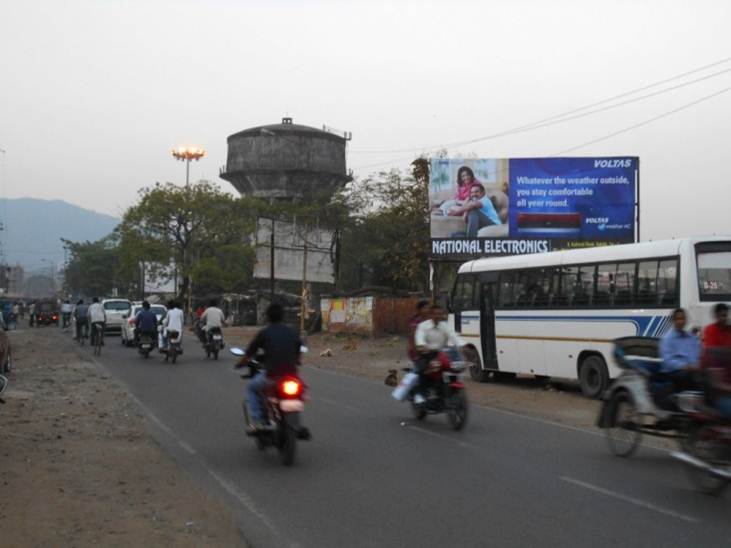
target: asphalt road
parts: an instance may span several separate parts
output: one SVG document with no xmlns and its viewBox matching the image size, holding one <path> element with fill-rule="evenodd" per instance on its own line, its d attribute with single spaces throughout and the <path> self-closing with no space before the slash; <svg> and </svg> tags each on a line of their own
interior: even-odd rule
<svg viewBox="0 0 731 548">
<path fill-rule="evenodd" d="M 304 418 L 315 438 L 299 445 L 295 467 L 284 468 L 274 450 L 259 452 L 245 433 L 240 404 L 245 382 L 232 369 L 234 357 L 227 353 L 217 362 L 206 360 L 200 348 L 187 336 L 185 352 L 177 365 L 165 364 L 159 356 L 144 361 L 133 349 L 123 348 L 110 337 L 99 361 L 129 388 L 151 420 L 156 438 L 198 481 L 229 503 L 238 517 L 245 535 L 253 546 L 354 547 L 537 546 L 541 547 L 731 546 L 730 497 L 713 498 L 693 491 L 680 464 L 671 460 L 664 451 L 646 447 L 630 460 L 611 456 L 600 434 L 474 405 L 465 431 L 452 432 L 443 416 L 431 416 L 423 424 L 411 419 L 409 406 L 393 401 L 385 385 L 305 367 L 302 372 L 312 391 Z"/>
</svg>

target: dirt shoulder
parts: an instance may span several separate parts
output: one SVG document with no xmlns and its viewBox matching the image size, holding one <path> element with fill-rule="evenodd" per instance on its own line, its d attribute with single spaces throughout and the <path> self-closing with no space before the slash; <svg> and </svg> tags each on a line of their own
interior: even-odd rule
<svg viewBox="0 0 731 548">
<path fill-rule="evenodd" d="M 593 427 L 599 410 L 599 402 L 584 397 L 575 385 L 568 383 L 548 383 L 536 381 L 533 377 L 518 378 L 513 380 L 491 382 L 484 384 L 467 380 L 469 399 L 475 403 L 579 427 Z M 306 365 L 379 381 L 384 380 L 390 369 L 397 369 L 402 377 L 401 368 L 409 365 L 406 355 L 406 337 L 371 338 L 326 334 L 310 335 L 307 342 L 310 352 L 305 359 Z M 226 331 L 226 337 L 232 345 L 247 345 L 256 332 L 256 328 L 231 328 Z M 388 397 L 391 389 L 384 385 L 384 397 Z"/>
<path fill-rule="evenodd" d="M 9 387 L 4 396 L 7 403 L 0 407 L 0 471 L 3 486 L 0 501 L 0 543 L 4 546 L 245 546 L 232 513 L 189 479 L 184 471 L 155 442 L 147 431 L 145 419 L 122 387 L 96 364 L 77 351 L 68 338 L 51 327 L 9 333 L 14 358 Z"/>
</svg>

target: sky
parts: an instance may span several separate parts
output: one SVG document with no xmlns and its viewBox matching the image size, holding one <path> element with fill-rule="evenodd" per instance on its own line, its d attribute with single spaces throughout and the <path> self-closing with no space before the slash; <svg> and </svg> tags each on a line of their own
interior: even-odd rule
<svg viewBox="0 0 731 548">
<path fill-rule="evenodd" d="M 715 66 L 642 93 L 646 94 L 702 77 L 706 79 L 617 108 L 535 130 L 447 149 L 449 156 L 524 157 L 553 155 L 640 123 L 731 87 L 731 3 L 726 0 L 613 0 L 486 0 L 481 2 L 268 0 L 20 1 L 0 0 L 0 150 L 0 190 L 5 197 L 60 199 L 116 217 L 135 202 L 138 190 L 157 181 L 184 182 L 185 167 L 169 153 L 177 145 L 197 145 L 209 151 L 205 159 L 191 165 L 191 180 L 209 179 L 234 192 L 217 174 L 226 160 L 226 136 L 249 127 L 277 122 L 284 116 L 314 127 L 328 126 L 352 132 L 347 165 L 361 178 L 376 170 L 407 166 L 413 156 L 541 120 L 711 64 Z M 731 139 L 731 92 L 725 92 L 676 113 L 569 153 L 575 156 L 640 156 L 642 239 L 730 232 L 731 164 L 727 150 Z"/>
</svg>

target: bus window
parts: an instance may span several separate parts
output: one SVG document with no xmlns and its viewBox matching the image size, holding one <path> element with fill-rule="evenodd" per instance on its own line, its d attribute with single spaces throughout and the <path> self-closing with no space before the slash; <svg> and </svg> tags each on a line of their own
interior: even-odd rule
<svg viewBox="0 0 731 548">
<path fill-rule="evenodd" d="M 617 268 L 616 264 L 613 263 L 609 264 L 601 264 L 597 266 L 596 285 L 596 290 L 594 300 L 594 304 L 599 305 L 610 305 L 613 303 L 615 294 L 615 277 Z"/>
<path fill-rule="evenodd" d="M 641 261 L 638 266 L 637 283 L 637 294 L 636 301 L 638 305 L 653 305 L 657 303 L 657 273 L 658 261 Z"/>
<path fill-rule="evenodd" d="M 658 304 L 663 306 L 674 307 L 678 305 L 677 276 L 678 275 L 677 260 L 674 259 L 670 260 L 663 260 L 659 262 L 658 269 L 658 275 L 657 284 L 659 300 Z"/>
<path fill-rule="evenodd" d="M 478 307 L 474 305 L 474 276 L 468 275 L 463 275 L 458 277 L 453 301 L 453 310 L 456 312 L 468 310 L 473 310 Z"/>
<path fill-rule="evenodd" d="M 552 304 L 553 296 L 552 292 L 558 289 L 558 280 L 557 269 L 548 268 L 535 271 L 537 278 L 535 282 L 535 296 L 533 301 L 534 307 L 547 307 Z M 555 271 L 556 276 L 553 275 Z"/>
<path fill-rule="evenodd" d="M 595 274 L 595 266 L 581 266 L 579 270 L 576 280 L 575 294 L 574 295 L 573 306 L 587 306 L 591 304 Z"/>
<path fill-rule="evenodd" d="M 515 306 L 513 289 L 515 274 L 511 272 L 501 272 L 499 279 L 499 306 L 503 308 L 510 308 Z"/>
<path fill-rule="evenodd" d="M 628 306 L 633 304 L 633 298 L 635 283 L 635 272 L 636 266 L 634 262 L 629 263 L 620 263 L 617 267 L 617 271 L 615 277 L 615 289 L 614 302 L 615 306 Z"/>
<path fill-rule="evenodd" d="M 700 299 L 706 301 L 712 301 L 729 300 L 731 293 L 731 251 L 716 251 L 712 252 L 698 252 L 698 273 L 700 288 Z"/>
<path fill-rule="evenodd" d="M 532 306 L 532 296 L 530 292 L 530 275 L 527 271 L 517 273 L 513 287 L 513 293 L 515 301 L 515 306 L 519 308 L 527 308 Z"/>
<path fill-rule="evenodd" d="M 556 306 L 572 306 L 575 292 L 576 282 L 579 270 L 578 267 L 562 267 L 560 274 L 560 288 L 557 299 L 555 299 Z"/>
</svg>

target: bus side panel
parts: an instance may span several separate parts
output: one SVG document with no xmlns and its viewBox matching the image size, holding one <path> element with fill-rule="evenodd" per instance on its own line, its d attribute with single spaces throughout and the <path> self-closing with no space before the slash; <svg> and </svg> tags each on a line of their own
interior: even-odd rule
<svg viewBox="0 0 731 548">
<path fill-rule="evenodd" d="M 505 372 L 519 372 L 520 365 L 520 361 L 518 353 L 518 340 L 504 336 L 512 332 L 508 327 L 507 323 L 502 321 L 500 315 L 496 313 L 495 331 L 496 329 L 496 351 L 499 370 Z"/>
<path fill-rule="evenodd" d="M 459 334 L 463 338 L 463 342 L 468 345 L 472 345 L 479 350 L 481 358 L 484 364 L 484 359 L 480 342 L 480 320 L 481 318 L 479 310 L 469 310 L 461 312 L 461 330 Z"/>
</svg>

